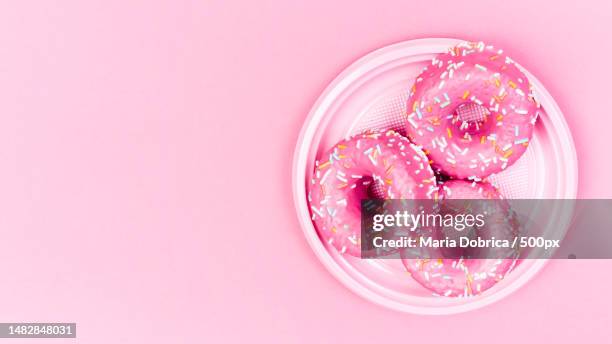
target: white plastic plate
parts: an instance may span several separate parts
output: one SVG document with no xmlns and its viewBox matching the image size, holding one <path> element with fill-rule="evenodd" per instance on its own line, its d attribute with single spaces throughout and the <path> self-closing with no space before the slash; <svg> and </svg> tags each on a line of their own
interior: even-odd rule
<svg viewBox="0 0 612 344">
<path fill-rule="evenodd" d="M 436 54 L 443 53 L 461 40 L 437 38 L 413 40 L 391 45 L 375 51 L 363 57 L 344 70 L 324 91 L 312 108 L 301 131 L 295 152 L 293 166 L 293 191 L 295 205 L 306 239 L 320 260 L 331 273 L 350 289 L 368 300 L 396 310 L 420 314 L 451 314 L 475 309 L 502 299 L 528 282 L 546 264 L 545 260 L 525 260 L 500 283 L 478 296 L 467 298 L 449 298 L 434 296 L 410 277 L 399 260 L 364 260 L 341 254 L 321 241 L 311 220 L 307 200 L 307 188 L 316 158 L 340 140 L 367 129 L 385 129 L 392 128 L 404 134 L 405 123 L 402 116 L 405 112 L 408 91 L 417 76 Z M 537 123 L 534 136 L 526 153 L 513 165 L 501 173 L 488 179 L 508 198 L 523 199 L 574 199 L 577 192 L 577 158 L 571 134 L 560 109 L 541 83 L 530 73 L 523 69 L 534 87 L 536 96 L 544 109 Z M 551 227 L 564 232 L 567 228 L 566 219 L 562 218 Z"/>
</svg>

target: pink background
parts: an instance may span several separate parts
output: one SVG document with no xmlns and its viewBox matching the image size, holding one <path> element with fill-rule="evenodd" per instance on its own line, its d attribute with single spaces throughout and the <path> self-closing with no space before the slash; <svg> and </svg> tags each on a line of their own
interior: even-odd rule
<svg viewBox="0 0 612 344">
<path fill-rule="evenodd" d="M 500 343 L 607 341 L 611 320 L 610 261 L 553 261 L 529 284 L 500 303 L 469 313 L 439 318 L 402 314 L 373 305 L 349 292 L 324 269 L 307 246 L 296 218 L 291 193 L 291 160 L 298 133 L 309 109 L 328 82 L 352 61 L 372 50 L 402 40 L 426 37 L 452 37 L 483 40 L 501 46 L 544 83 L 561 107 L 575 136 L 580 166 L 580 198 L 611 197 L 610 120 L 612 5 L 609 1 L 550 1 L 516 0 L 494 5 L 491 1 L 405 1 L 358 4 L 353 1 L 245 1 L 76 1 L 16 1 L 0 6 L 0 210 L 0 260 L 0 322 L 33 321 L 77 321 L 79 343 L 177 343 L 200 342 L 347 342 L 440 341 L 464 342 L 490 339 Z"/>
</svg>

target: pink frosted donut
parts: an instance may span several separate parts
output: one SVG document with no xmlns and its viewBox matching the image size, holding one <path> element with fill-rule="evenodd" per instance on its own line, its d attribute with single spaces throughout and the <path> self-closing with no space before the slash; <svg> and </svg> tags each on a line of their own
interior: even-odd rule
<svg viewBox="0 0 612 344">
<path fill-rule="evenodd" d="M 429 254 L 433 259 L 402 259 L 403 263 L 414 279 L 426 288 L 438 295 L 453 297 L 461 297 L 477 295 L 492 287 L 506 276 L 514 267 L 517 262 L 517 252 L 511 248 L 500 248 L 496 256 L 509 258 L 481 259 L 455 259 L 441 258 L 444 254 L 441 249 L 431 249 L 431 251 L 436 250 L 435 254 Z M 503 199 L 500 193 L 491 184 L 484 182 L 471 182 L 455 180 L 444 183 L 440 191 L 440 199 L 464 199 L 468 200 L 481 199 Z M 507 203 L 498 202 L 483 205 L 480 201 L 476 206 L 491 206 L 495 209 L 488 209 L 487 223 L 492 223 L 484 228 L 481 233 L 501 239 L 511 240 L 517 235 L 518 227 L 515 222 L 507 220 L 511 213 Z M 476 212 L 483 211 L 483 209 L 472 209 Z"/>
<path fill-rule="evenodd" d="M 481 43 L 462 43 L 451 49 L 449 53 L 436 56 L 418 77 L 410 92 L 407 104 L 407 134 L 411 141 L 422 147 L 431 160 L 433 169 L 455 178 L 478 180 L 500 171 L 513 164 L 525 151 L 532 136 L 534 125 L 539 114 L 539 105 L 533 96 L 529 81 L 510 58 L 492 47 Z"/>
<path fill-rule="evenodd" d="M 437 197 L 437 186 L 434 174 L 424 153 L 400 134 L 391 130 L 384 132 L 367 132 L 342 141 L 325 153 L 317 160 L 308 196 L 312 219 L 319 234 L 324 241 L 333 246 L 341 252 L 357 257 L 361 256 L 361 200 L 375 198 L 404 199 L 425 199 Z"/>
</svg>

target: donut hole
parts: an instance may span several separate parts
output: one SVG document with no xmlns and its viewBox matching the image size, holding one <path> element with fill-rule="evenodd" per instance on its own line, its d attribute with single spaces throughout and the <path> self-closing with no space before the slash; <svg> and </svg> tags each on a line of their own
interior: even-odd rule
<svg viewBox="0 0 612 344">
<path fill-rule="evenodd" d="M 375 181 L 373 177 L 365 175 L 361 178 L 359 182 L 356 183 L 357 186 L 353 189 L 348 190 L 346 196 L 349 201 L 347 207 L 347 211 L 357 217 L 361 217 L 361 200 L 385 199 L 385 195 L 383 186 Z"/>
<path fill-rule="evenodd" d="M 356 187 L 350 197 L 354 197 L 359 200 L 366 199 L 385 199 L 386 197 L 384 186 L 379 183 L 371 176 L 366 175 L 361 178 L 360 182 L 358 182 Z"/>
<path fill-rule="evenodd" d="M 384 199 L 387 197 L 386 196 L 383 185 L 379 183 L 372 181 L 373 182 L 369 184 L 367 188 L 367 192 L 368 198 L 373 199 Z"/>
<path fill-rule="evenodd" d="M 472 134 L 482 131 L 488 122 L 489 121 L 490 113 L 488 109 L 482 105 L 472 102 L 467 102 L 459 105 L 455 110 L 452 119 L 452 121 L 460 132 L 466 132 Z"/>
<path fill-rule="evenodd" d="M 440 233 L 440 238 L 446 238 L 459 242 L 462 237 L 470 240 L 477 239 L 479 236 L 475 228 L 473 227 L 467 228 L 462 231 L 458 231 L 452 227 L 442 227 Z M 461 257 L 470 258 L 474 258 L 478 257 L 481 252 L 478 252 L 481 250 L 474 248 L 466 248 L 457 246 L 459 247 L 445 247 L 441 248 L 441 253 L 442 257 L 451 258 Z"/>
<path fill-rule="evenodd" d="M 437 239 L 449 239 L 459 243 L 462 238 L 470 240 L 478 239 L 482 233 L 475 224 L 475 220 L 470 223 L 465 221 L 465 214 L 472 214 L 479 203 L 478 201 L 453 199 L 454 200 L 445 200 L 440 206 L 439 213 L 444 216 L 452 216 L 457 222 L 450 225 L 441 225 L 436 227 L 436 233 Z M 487 253 L 478 248 L 462 247 L 458 246 L 456 247 L 442 247 L 440 251 L 441 257 L 455 259 L 458 257 L 471 258 L 478 258 Z"/>
</svg>

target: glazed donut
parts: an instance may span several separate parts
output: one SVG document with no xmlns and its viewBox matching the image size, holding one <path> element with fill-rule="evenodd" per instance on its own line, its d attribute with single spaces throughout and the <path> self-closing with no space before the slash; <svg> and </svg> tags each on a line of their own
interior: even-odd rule
<svg viewBox="0 0 612 344">
<path fill-rule="evenodd" d="M 413 278 L 419 283 L 439 296 L 462 297 L 477 295 L 492 287 L 506 276 L 514 267 L 517 262 L 518 253 L 515 249 L 511 248 L 478 248 L 475 255 L 473 251 L 470 259 L 465 259 L 460 252 L 453 252 L 452 258 L 444 258 L 450 255 L 441 248 L 428 248 L 423 251 L 425 258 L 407 258 L 402 254 L 402 262 Z M 471 182 L 459 180 L 453 180 L 443 184 L 440 191 L 442 205 L 446 199 L 465 200 L 489 199 L 498 201 L 484 202 L 468 201 L 462 206 L 470 207 L 472 213 L 488 213 L 485 227 L 478 231 L 479 237 L 502 239 L 513 240 L 518 231 L 518 226 L 509 206 L 494 186 L 485 182 Z M 478 259 L 473 256 L 494 257 L 489 259 Z M 496 250 L 495 254 L 491 256 L 491 252 L 485 250 Z M 449 234 L 437 232 L 438 236 Z M 455 247 L 447 250 L 457 250 Z"/>
<path fill-rule="evenodd" d="M 447 53 L 436 56 L 416 79 L 407 100 L 407 134 L 411 141 L 422 147 L 431 160 L 434 170 L 458 179 L 479 180 L 491 174 L 496 173 L 513 164 L 525 151 L 532 136 L 534 125 L 539 114 L 539 103 L 535 100 L 528 79 L 512 60 L 500 51 L 481 43 L 461 43 Z"/>
<path fill-rule="evenodd" d="M 308 198 L 312 219 L 321 238 L 341 252 L 357 257 L 361 257 L 361 200 L 375 198 L 386 199 L 427 199 L 437 197 L 437 182 L 426 156 L 421 150 L 395 131 L 390 130 L 385 132 L 369 131 L 338 143 L 315 162 L 315 168 L 309 189 Z"/>
</svg>

